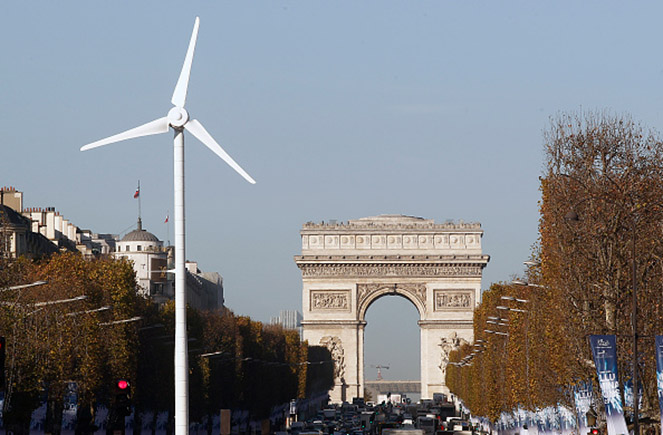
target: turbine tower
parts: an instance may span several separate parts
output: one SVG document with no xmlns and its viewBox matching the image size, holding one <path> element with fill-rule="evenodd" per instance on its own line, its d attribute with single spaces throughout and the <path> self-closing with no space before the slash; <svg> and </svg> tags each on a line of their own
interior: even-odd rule
<svg viewBox="0 0 663 435">
<path fill-rule="evenodd" d="M 189 424 L 188 360 L 186 314 L 185 237 L 184 166 L 184 140 L 183 133 L 185 129 L 221 158 L 250 183 L 255 185 L 255 180 L 244 171 L 222 148 L 197 119 L 190 119 L 188 113 L 184 108 L 199 26 L 199 17 L 196 17 L 192 34 L 182 69 L 171 99 L 173 106 L 166 116 L 104 139 L 82 146 L 82 151 L 129 139 L 168 132 L 172 126 L 174 133 L 174 179 L 175 235 L 175 400 L 175 434 L 180 435 L 188 434 Z"/>
</svg>

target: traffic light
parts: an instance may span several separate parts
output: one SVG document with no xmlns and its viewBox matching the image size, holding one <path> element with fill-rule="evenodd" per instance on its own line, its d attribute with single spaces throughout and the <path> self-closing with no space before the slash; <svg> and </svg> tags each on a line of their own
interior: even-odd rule
<svg viewBox="0 0 663 435">
<path fill-rule="evenodd" d="M 115 384 L 114 394 L 115 396 L 115 408 L 117 416 L 125 417 L 131 414 L 131 387 L 130 382 L 126 379 L 118 379 Z"/>
<path fill-rule="evenodd" d="M 598 428 L 593 428 L 590 430 L 590 434 L 593 435 L 600 435 L 600 432 Z"/>
</svg>

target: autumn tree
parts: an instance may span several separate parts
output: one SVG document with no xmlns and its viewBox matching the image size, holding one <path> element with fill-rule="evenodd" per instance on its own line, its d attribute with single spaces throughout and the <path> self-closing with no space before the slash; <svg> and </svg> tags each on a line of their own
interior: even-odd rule
<svg viewBox="0 0 663 435">
<path fill-rule="evenodd" d="M 639 371 L 645 394 L 642 410 L 651 417 L 658 414 L 653 337 L 662 330 L 663 320 L 663 143 L 657 134 L 646 129 L 629 118 L 604 112 L 572 113 L 554 117 L 545 133 L 545 167 L 541 182 L 541 201 L 540 240 L 534 255 L 542 267 L 527 272 L 528 287 L 503 284 L 493 284 L 474 313 L 474 337 L 483 342 L 480 353 L 466 345 L 450 354 L 452 363 L 447 372 L 447 383 L 477 414 L 496 419 L 502 411 L 509 412 L 518 407 L 533 409 L 562 403 L 571 406 L 570 390 L 576 383 L 594 381 L 597 392 L 596 373 L 588 341 L 590 334 L 616 334 L 618 343 L 619 370 L 623 381 L 632 374 L 633 298 L 635 288 L 638 302 Z M 526 312 L 508 311 L 508 336 L 487 335 L 487 318 L 500 316 L 498 304 L 504 305 L 504 296 L 528 300 Z"/>
<path fill-rule="evenodd" d="M 333 383 L 333 362 L 327 348 L 310 347 L 300 340 L 298 332 L 275 325 L 265 325 L 246 316 L 238 316 L 224 308 L 218 311 L 199 311 L 189 307 L 187 311 L 188 335 L 192 343 L 189 350 L 191 414 L 192 421 L 198 420 L 205 415 L 213 415 L 223 408 L 248 410 L 253 418 L 267 418 L 272 407 L 288 402 L 292 399 L 328 390 Z M 155 312 L 151 310 L 141 331 L 135 404 L 139 410 L 172 410 L 173 384 L 173 363 L 174 303 L 167 303 Z"/>
<path fill-rule="evenodd" d="M 63 253 L 35 262 L 20 259 L 22 282 L 46 281 L 45 285 L 6 291 L 2 292 L 2 313 L 0 317 L 1 334 L 7 338 L 7 388 L 5 405 L 10 422 L 13 416 L 20 421 L 26 417 L 15 413 L 34 409 L 39 393 L 45 389 L 48 393 L 47 424 L 58 427 L 66 383 L 76 382 L 82 403 L 91 403 L 100 393 L 107 392 L 114 378 L 135 376 L 135 324 L 114 322 L 135 316 L 139 311 L 140 298 L 136 294 L 133 268 L 128 262 L 107 259 L 90 262 L 73 253 Z"/>
<path fill-rule="evenodd" d="M 15 424 L 13 429 L 20 432 L 30 420 L 30 414 L 45 393 L 48 404 L 47 423 L 49 431 L 58 433 L 65 389 L 71 381 L 78 386 L 80 416 L 79 423 L 92 421 L 94 408 L 100 403 L 108 404 L 116 378 L 131 379 L 137 425 L 142 411 L 173 411 L 174 401 L 174 302 L 159 306 L 138 295 L 133 267 L 128 261 L 106 258 L 90 261 L 75 253 L 62 253 L 36 261 L 24 259 L 0 259 L 0 335 L 7 338 L 7 389 L 4 403 L 5 423 Z M 328 350 L 307 345 L 300 340 L 298 332 L 273 325 L 264 325 L 245 316 L 237 316 L 225 308 L 218 311 L 199 311 L 189 307 L 186 312 L 189 339 L 190 401 L 192 421 L 200 420 L 204 415 L 215 415 L 220 408 L 247 409 L 257 418 L 265 418 L 273 406 L 330 388 L 333 383 L 333 362 Z M 46 281 L 45 285 L 9 290 L 11 286 L 39 281 Z"/>
<path fill-rule="evenodd" d="M 663 144 L 658 135 L 636 123 L 627 116 L 591 113 L 563 114 L 554 119 L 545 134 L 546 170 L 541 185 L 542 194 L 540 227 L 543 278 L 550 293 L 549 308 L 564 326 L 564 334 L 559 337 L 559 353 L 551 352 L 551 363 L 560 373 L 558 383 L 568 384 L 594 377 L 587 338 L 587 334 L 617 334 L 621 374 L 630 378 L 632 354 L 632 305 L 634 287 L 639 301 L 638 335 L 651 337 L 660 332 L 663 318 L 663 242 L 663 228 L 660 224 L 663 216 Z M 656 403 L 655 398 L 652 340 L 642 341 L 644 359 L 640 370 L 645 387 L 645 407 L 651 411 Z"/>
</svg>

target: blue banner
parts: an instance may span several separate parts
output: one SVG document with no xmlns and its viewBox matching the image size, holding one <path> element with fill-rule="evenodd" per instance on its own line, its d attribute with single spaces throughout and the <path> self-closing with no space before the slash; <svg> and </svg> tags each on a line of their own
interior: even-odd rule
<svg viewBox="0 0 663 435">
<path fill-rule="evenodd" d="M 589 429 L 587 419 L 587 413 L 590 409 L 593 400 L 592 383 L 582 382 L 574 388 L 574 395 L 578 426 L 578 433 L 581 435 L 585 435 L 589 433 Z"/>
<path fill-rule="evenodd" d="M 624 404 L 626 408 L 634 408 L 633 384 L 633 379 L 629 378 L 624 384 Z M 638 403 L 641 404 L 643 403 L 643 389 L 642 384 L 638 381 Z"/>
<path fill-rule="evenodd" d="M 606 419 L 608 435 L 629 434 L 626 424 L 624 416 L 618 377 L 616 350 L 616 340 L 615 335 L 590 335 L 590 344 L 595 364 L 606 411 Z"/>
<path fill-rule="evenodd" d="M 657 387 L 657 391 L 659 402 L 659 411 L 662 424 L 663 424 L 663 336 L 656 335 L 655 339 L 656 371 Z"/>
</svg>

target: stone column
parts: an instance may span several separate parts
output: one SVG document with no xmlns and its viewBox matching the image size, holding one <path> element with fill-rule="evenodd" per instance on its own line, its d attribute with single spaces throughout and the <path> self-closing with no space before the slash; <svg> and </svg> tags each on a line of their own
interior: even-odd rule
<svg viewBox="0 0 663 435">
<path fill-rule="evenodd" d="M 327 347 L 335 361 L 334 388 L 329 392 L 332 403 L 340 403 L 353 400 L 363 383 L 359 376 L 360 358 L 356 350 L 363 345 L 358 342 L 360 337 L 363 338 L 363 328 L 358 321 L 314 322 L 303 321 L 303 339 L 308 341 L 311 346 L 317 345 Z"/>
<path fill-rule="evenodd" d="M 358 387 L 356 397 L 364 397 L 364 363 L 364 337 L 365 327 L 367 323 L 365 321 L 361 321 L 358 326 L 357 331 L 357 338 L 358 347 L 357 351 L 358 359 Z"/>
</svg>

